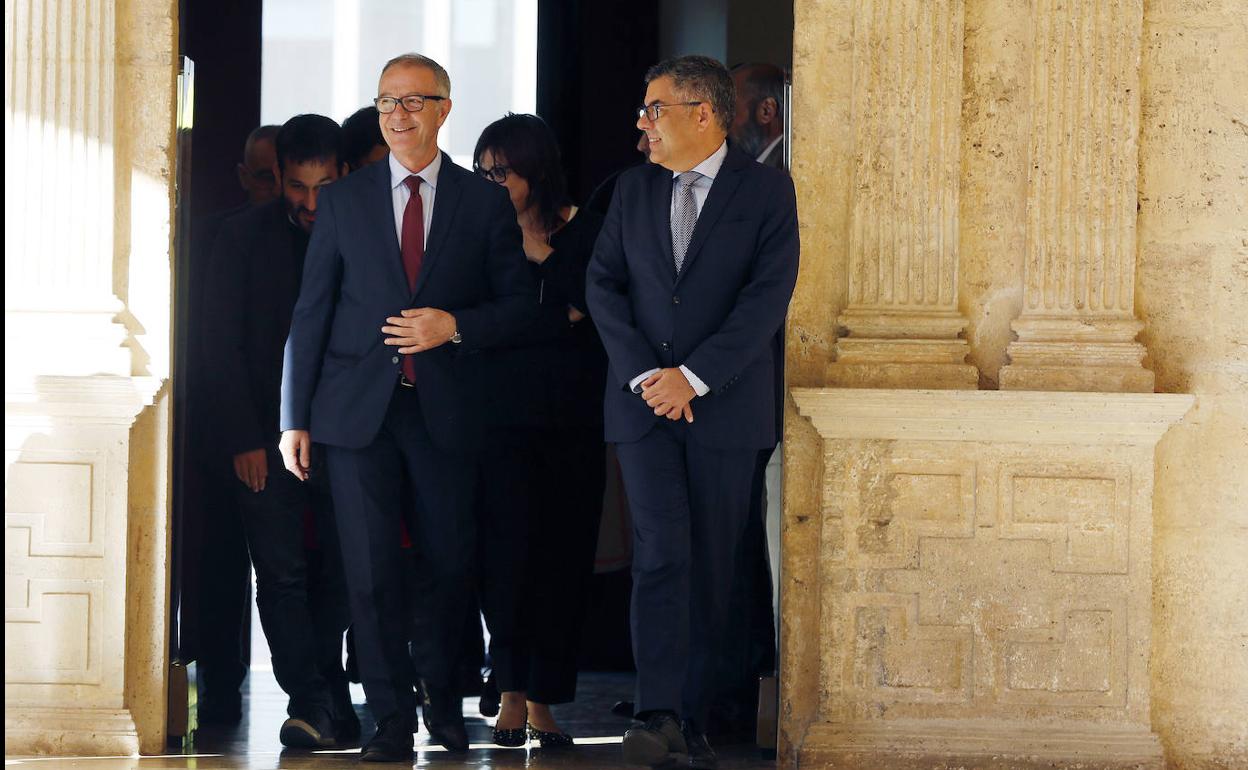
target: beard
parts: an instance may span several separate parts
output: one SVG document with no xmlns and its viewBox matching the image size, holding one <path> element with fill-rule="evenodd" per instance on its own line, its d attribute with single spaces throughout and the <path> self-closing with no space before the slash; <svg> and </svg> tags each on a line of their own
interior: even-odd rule
<svg viewBox="0 0 1248 770">
<path fill-rule="evenodd" d="M 755 159 L 766 145 L 766 136 L 762 127 L 751 120 L 745 123 L 732 138 L 735 148 Z"/>
</svg>

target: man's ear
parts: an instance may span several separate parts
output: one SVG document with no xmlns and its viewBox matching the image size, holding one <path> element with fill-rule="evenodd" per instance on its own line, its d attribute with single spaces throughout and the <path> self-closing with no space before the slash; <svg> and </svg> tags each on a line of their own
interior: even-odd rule
<svg viewBox="0 0 1248 770">
<path fill-rule="evenodd" d="M 271 169 L 274 176 L 276 187 L 280 195 L 283 188 L 281 168 L 279 164 L 275 162 Z"/>
<path fill-rule="evenodd" d="M 250 191 L 250 174 L 246 166 L 242 162 L 236 163 L 236 173 L 240 186 L 245 191 Z"/>
<path fill-rule="evenodd" d="M 776 100 L 770 96 L 760 101 L 755 110 L 755 121 L 760 125 L 766 125 L 776 119 L 779 113 L 778 104 Z"/>
<path fill-rule="evenodd" d="M 697 107 L 698 113 L 699 130 L 706 130 L 717 123 L 715 114 L 709 102 L 704 101 Z"/>
<path fill-rule="evenodd" d="M 436 103 L 442 107 L 441 117 L 438 123 L 439 128 L 445 123 L 452 109 L 452 102 L 449 97 Z"/>
</svg>

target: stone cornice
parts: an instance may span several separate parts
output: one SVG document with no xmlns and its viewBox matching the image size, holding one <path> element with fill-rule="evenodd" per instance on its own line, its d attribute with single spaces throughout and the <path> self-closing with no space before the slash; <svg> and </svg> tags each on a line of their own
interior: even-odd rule
<svg viewBox="0 0 1248 770">
<path fill-rule="evenodd" d="M 29 379 L 5 379 L 5 425 L 35 424 L 70 422 L 76 425 L 129 426 L 144 407 L 151 405 L 164 380 L 153 377 L 127 377 L 111 375 L 90 376 L 39 376 Z"/>
<path fill-rule="evenodd" d="M 1195 396 L 1183 394 L 934 390 L 828 389 L 796 388 L 791 390 L 800 414 L 810 420 L 824 439 L 862 439 L 1011 442 L 1099 445 L 1152 445 L 1193 406 Z"/>
</svg>

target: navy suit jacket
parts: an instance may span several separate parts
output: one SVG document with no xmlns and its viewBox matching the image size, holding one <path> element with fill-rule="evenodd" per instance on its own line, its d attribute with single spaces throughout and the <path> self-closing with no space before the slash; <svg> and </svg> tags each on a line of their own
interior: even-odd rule
<svg viewBox="0 0 1248 770">
<path fill-rule="evenodd" d="M 325 188 L 320 194 L 316 222 L 305 261 L 304 274 L 285 350 L 282 385 L 281 430 L 308 429 L 315 442 L 348 448 L 367 447 L 377 435 L 401 372 L 401 359 L 395 347 L 383 344 L 385 319 L 407 308 L 434 307 L 454 314 L 463 341 L 415 354 L 416 389 L 432 442 L 441 448 L 471 452 L 482 439 L 481 401 L 486 393 L 483 362 L 490 351 L 529 323 L 537 309 L 535 290 L 522 248 L 522 236 L 506 189 L 456 165 L 443 153 L 430 231 L 414 294 L 409 291 L 395 227 L 388 162 L 377 162 Z"/>
<path fill-rule="evenodd" d="M 797 276 L 799 247 L 794 187 L 786 173 L 762 165 L 730 148 L 700 213 L 680 275 L 675 273 L 670 230 L 672 172 L 654 164 L 627 170 L 620 177 L 588 271 L 587 300 L 611 362 L 604 407 L 606 440 L 619 443 L 640 440 L 661 420 L 629 386 L 631 380 L 648 369 L 686 365 L 711 391 L 691 401 L 694 421 L 688 428 L 692 441 L 713 448 L 751 449 L 775 446 L 775 368 L 777 332 L 783 324 Z"/>
</svg>

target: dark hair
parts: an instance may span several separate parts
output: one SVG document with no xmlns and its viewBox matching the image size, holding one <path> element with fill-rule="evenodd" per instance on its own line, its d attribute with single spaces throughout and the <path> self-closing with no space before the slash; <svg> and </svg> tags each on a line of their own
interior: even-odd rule
<svg viewBox="0 0 1248 770">
<path fill-rule="evenodd" d="M 342 129 L 336 122 L 325 116 L 313 114 L 296 115 L 283 125 L 275 138 L 275 146 L 279 170 L 284 171 L 287 162 L 298 163 L 331 160 L 337 165 L 342 159 Z"/>
<path fill-rule="evenodd" d="M 698 55 L 689 55 L 666 60 L 651 67 L 646 73 L 644 80 L 646 85 L 663 76 L 672 76 L 675 87 L 686 99 L 702 101 L 709 103 L 721 128 L 727 132 L 731 124 L 735 109 L 735 90 L 731 75 L 723 64 L 714 58 Z"/>
<path fill-rule="evenodd" d="M 562 221 L 558 213 L 569 201 L 558 145 L 553 132 L 543 119 L 535 115 L 509 113 L 485 128 L 477 141 L 473 154 L 474 167 L 478 167 L 482 155 L 487 149 L 496 155 L 502 155 L 511 171 L 524 179 L 529 184 L 529 196 L 525 206 L 536 206 L 541 220 L 549 233 Z"/>
<path fill-rule="evenodd" d="M 732 74 L 744 73 L 743 84 L 743 93 L 738 95 L 746 99 L 751 110 L 768 97 L 774 99 L 778 109 L 783 115 L 784 103 L 784 93 L 786 77 L 784 70 L 774 64 L 757 62 L 741 63 L 731 69 Z"/>
<path fill-rule="evenodd" d="M 376 108 L 370 105 L 359 109 L 345 120 L 342 125 L 342 160 L 347 163 L 352 171 L 357 170 L 375 146 L 386 146 L 379 124 L 379 114 Z"/>
</svg>

